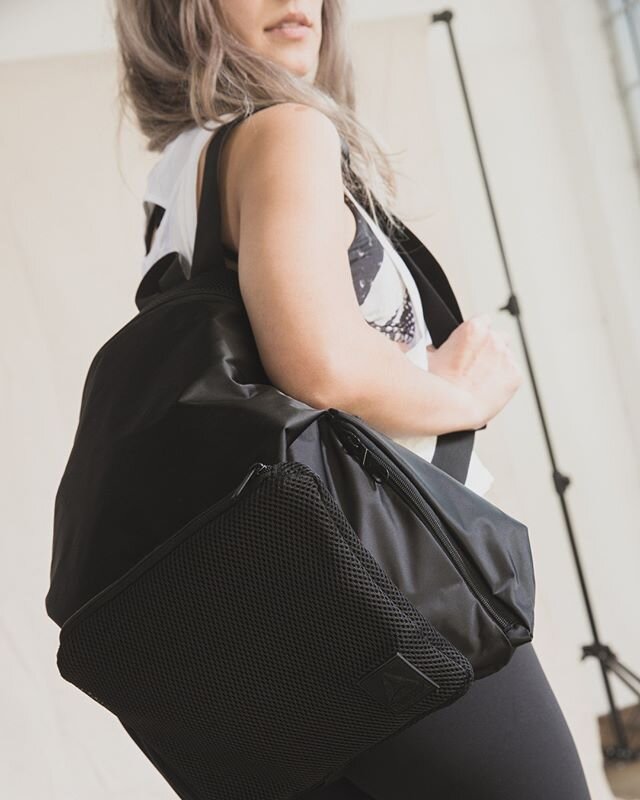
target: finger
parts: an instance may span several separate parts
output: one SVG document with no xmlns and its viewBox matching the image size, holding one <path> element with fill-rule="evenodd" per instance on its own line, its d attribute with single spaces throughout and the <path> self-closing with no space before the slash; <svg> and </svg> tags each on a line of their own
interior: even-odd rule
<svg viewBox="0 0 640 800">
<path fill-rule="evenodd" d="M 479 350 L 487 343 L 490 337 L 491 332 L 488 314 L 474 316 L 460 325 L 459 329 L 464 341 L 465 347 L 469 347 L 473 350 Z"/>
<path fill-rule="evenodd" d="M 468 322 L 473 322 L 482 327 L 489 327 L 491 324 L 491 316 L 487 311 L 482 313 L 474 314 L 469 318 Z"/>
</svg>

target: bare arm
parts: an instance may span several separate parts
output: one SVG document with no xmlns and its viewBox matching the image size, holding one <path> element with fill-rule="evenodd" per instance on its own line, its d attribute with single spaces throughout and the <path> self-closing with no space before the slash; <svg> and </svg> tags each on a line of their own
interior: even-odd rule
<svg viewBox="0 0 640 800">
<path fill-rule="evenodd" d="M 318 110 L 288 102 L 260 111 L 238 126 L 228 175 L 233 184 L 232 196 L 238 213 L 239 283 L 262 361 L 270 380 L 283 391 L 317 408 L 336 407 L 357 415 L 389 435 L 435 434 L 480 427 L 485 421 L 469 388 L 413 365 L 396 344 L 366 323 L 357 304 L 344 237 L 344 206 L 339 135 L 332 122 Z"/>
</svg>

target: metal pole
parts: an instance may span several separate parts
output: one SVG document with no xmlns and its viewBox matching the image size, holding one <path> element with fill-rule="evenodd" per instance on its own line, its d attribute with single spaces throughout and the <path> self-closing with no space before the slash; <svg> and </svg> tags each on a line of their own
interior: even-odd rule
<svg viewBox="0 0 640 800">
<path fill-rule="evenodd" d="M 521 317 L 520 304 L 516 295 L 493 200 L 461 63 L 452 28 L 453 11 L 446 10 L 432 15 L 432 22 L 446 25 L 482 177 L 509 291 L 509 300 L 499 309 L 508 311 L 516 321 L 546 445 L 552 469 L 552 481 L 560 503 L 578 578 L 593 638 L 593 643 L 583 647 L 582 659 L 591 654 L 598 658 L 612 717 L 617 743 L 614 747 L 603 750 L 605 757 L 612 760 L 630 760 L 639 756 L 640 751 L 630 749 L 623 721 L 615 702 L 609 678 L 609 670 L 620 676 L 618 669 L 622 669 L 634 677 L 633 673 L 620 665 L 608 646 L 601 643 L 593 609 L 566 499 L 565 492 L 570 483 L 569 477 L 558 468 L 545 413 L 533 366 Z M 639 697 L 640 691 L 634 690 Z"/>
</svg>

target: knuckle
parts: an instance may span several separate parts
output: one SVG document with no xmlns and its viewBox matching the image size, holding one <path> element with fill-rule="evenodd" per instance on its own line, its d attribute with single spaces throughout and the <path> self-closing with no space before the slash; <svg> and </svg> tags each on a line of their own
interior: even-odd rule
<svg viewBox="0 0 640 800">
<path fill-rule="evenodd" d="M 466 330 L 470 335 L 475 336 L 485 333 L 488 327 L 488 317 L 480 315 L 482 316 L 473 317 L 466 322 Z"/>
</svg>

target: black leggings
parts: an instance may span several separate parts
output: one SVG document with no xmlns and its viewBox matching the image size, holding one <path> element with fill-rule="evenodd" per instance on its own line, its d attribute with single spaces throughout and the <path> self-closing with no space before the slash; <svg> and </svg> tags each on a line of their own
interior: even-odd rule
<svg viewBox="0 0 640 800">
<path fill-rule="evenodd" d="M 330 784 L 302 795 L 305 800 L 467 800 L 590 800 L 590 794 L 572 735 L 531 643 L 517 648 L 508 664 L 496 673 L 476 681 L 461 698 L 373 747 L 350 763 L 341 777 Z"/>
</svg>

